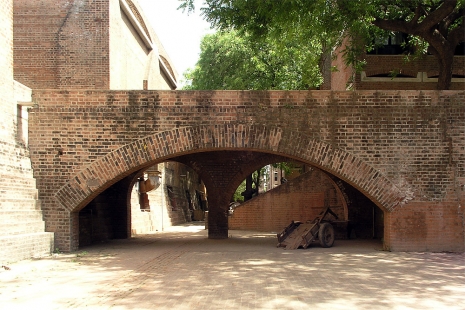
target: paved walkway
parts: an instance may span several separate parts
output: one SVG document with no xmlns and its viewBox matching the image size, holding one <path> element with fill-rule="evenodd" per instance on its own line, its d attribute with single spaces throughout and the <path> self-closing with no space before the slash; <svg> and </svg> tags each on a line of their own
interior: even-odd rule
<svg viewBox="0 0 465 310">
<path fill-rule="evenodd" d="M 368 241 L 347 240 L 337 241 L 332 248 L 325 249 L 316 244 L 308 249 L 287 251 L 276 247 L 277 240 L 275 234 L 230 231 L 231 238 L 227 240 L 209 240 L 203 226 L 187 225 L 170 229 L 170 231 L 88 247 L 71 254 L 58 254 L 53 257 L 19 262 L 8 266 L 10 270 L 0 269 L 0 309 L 224 309 L 465 309 L 465 255 L 441 253 L 393 253 L 381 251 L 379 244 Z"/>
</svg>

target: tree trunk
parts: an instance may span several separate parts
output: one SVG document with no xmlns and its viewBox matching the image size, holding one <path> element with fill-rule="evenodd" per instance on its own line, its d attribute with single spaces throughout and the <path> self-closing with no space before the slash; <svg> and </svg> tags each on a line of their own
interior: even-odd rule
<svg viewBox="0 0 465 310">
<path fill-rule="evenodd" d="M 454 52 L 453 48 L 452 50 L 448 49 L 450 50 L 445 51 L 443 55 L 438 54 L 436 56 L 438 60 L 439 68 L 439 73 L 437 87 L 438 90 L 446 90 L 450 89 L 451 86 L 452 72 L 454 53 Z"/>
<path fill-rule="evenodd" d="M 244 201 L 248 201 L 249 200 L 253 197 L 253 193 L 252 182 L 253 184 L 252 174 L 251 174 L 246 177 L 246 190 L 240 194 L 244 197 Z"/>
</svg>

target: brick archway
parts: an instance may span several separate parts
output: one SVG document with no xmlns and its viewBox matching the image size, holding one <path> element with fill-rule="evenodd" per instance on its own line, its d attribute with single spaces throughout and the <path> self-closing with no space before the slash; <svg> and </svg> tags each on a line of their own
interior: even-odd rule
<svg viewBox="0 0 465 310">
<path fill-rule="evenodd" d="M 381 208 L 389 212 L 409 200 L 408 194 L 403 192 L 381 173 L 360 159 L 342 149 L 338 149 L 325 142 L 313 139 L 301 133 L 276 127 L 271 128 L 259 125 L 237 124 L 226 124 L 215 126 L 204 126 L 177 128 L 147 136 L 122 147 L 97 160 L 76 174 L 63 186 L 58 190 L 55 197 L 60 204 L 71 212 L 79 210 L 100 193 L 105 188 L 133 172 L 172 157 L 191 153 L 222 150 L 247 150 L 263 152 L 289 157 L 318 167 L 350 183 L 362 192 Z"/>
</svg>

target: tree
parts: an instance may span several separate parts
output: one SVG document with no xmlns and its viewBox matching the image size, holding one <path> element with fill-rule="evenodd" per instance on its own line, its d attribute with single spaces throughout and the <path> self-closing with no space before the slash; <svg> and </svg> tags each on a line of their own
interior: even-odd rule
<svg viewBox="0 0 465 310">
<path fill-rule="evenodd" d="M 320 66 L 327 56 L 341 41 L 344 36 L 352 37 L 352 44 L 346 51 L 346 59 L 353 63 L 358 60 L 352 54 L 369 48 L 380 29 L 408 33 L 417 43 L 426 42 L 429 47 L 423 51 L 428 51 L 437 58 L 439 69 L 438 89 L 449 89 L 452 75 L 452 61 L 455 48 L 459 43 L 464 41 L 465 34 L 464 21 L 465 0 L 311 0 L 276 1 L 272 0 L 207 0 L 201 9 L 207 21 L 211 22 L 213 26 L 223 29 L 233 28 L 250 33 L 253 38 L 270 36 L 280 41 L 284 47 L 289 38 L 300 43 L 303 49 L 311 45 L 314 51 L 319 50 Z M 184 0 L 180 8 L 190 10 L 194 9 L 192 0 Z"/>
<path fill-rule="evenodd" d="M 233 200 L 237 202 L 243 202 L 251 199 L 255 196 L 260 195 L 260 189 L 262 177 L 266 172 L 266 167 L 262 167 L 246 177 L 246 178 L 238 187 L 235 192 L 233 196 Z"/>
<path fill-rule="evenodd" d="M 345 21 L 330 8 L 324 5 L 324 0 L 305 1 L 237 0 L 232 1 L 220 0 L 207 0 L 201 10 L 204 17 L 216 28 L 223 31 L 235 30 L 241 36 L 257 44 L 272 44 L 274 50 L 278 54 L 286 54 L 288 49 L 292 48 L 295 53 L 300 51 L 305 69 L 303 79 L 309 78 L 309 87 L 319 86 L 322 81 L 323 65 L 330 55 L 331 50 L 342 38 L 343 33 L 338 25 L 337 31 L 335 25 Z M 180 0 L 184 3 L 179 7 L 189 11 L 194 10 L 194 0 Z M 282 60 L 293 60 L 289 57 Z M 329 23 L 334 25 L 328 27 Z"/>
<path fill-rule="evenodd" d="M 409 34 L 411 42 L 414 42 L 417 52 L 428 52 L 435 56 L 439 66 L 438 89 L 449 89 L 451 84 L 453 59 L 456 46 L 465 40 L 465 1 L 461 0 L 371 0 L 357 1 L 341 0 L 339 5 L 341 14 L 352 15 L 359 14 L 359 21 L 370 21 L 370 24 L 384 30 Z M 426 43 L 426 49 L 420 49 L 421 43 Z M 363 27 L 355 27 L 353 22 L 353 29 L 360 29 Z"/>
<path fill-rule="evenodd" d="M 317 67 L 307 65 L 316 61 L 314 55 L 306 51 L 302 51 L 297 45 L 288 44 L 288 48 L 280 50 L 274 40 L 267 38 L 258 41 L 250 39 L 245 33 L 241 34 L 234 30 L 229 30 L 207 35 L 202 39 L 200 56 L 196 66 L 185 73 L 185 79 L 190 82 L 183 89 L 207 90 L 238 89 L 244 90 L 305 89 L 318 86 L 322 80 Z"/>
</svg>

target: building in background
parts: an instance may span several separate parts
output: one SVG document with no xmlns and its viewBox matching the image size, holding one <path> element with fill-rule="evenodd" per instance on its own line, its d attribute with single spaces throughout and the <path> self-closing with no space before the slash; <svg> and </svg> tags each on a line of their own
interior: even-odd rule
<svg viewBox="0 0 465 310">
<path fill-rule="evenodd" d="M 332 61 L 326 64 L 325 73 L 325 82 L 320 89 L 337 90 L 337 91 L 350 89 L 359 90 L 388 90 L 392 89 L 403 90 L 436 90 L 439 72 L 439 65 L 436 57 L 430 54 L 421 56 L 416 58 L 412 56 L 406 58 L 409 51 L 404 45 L 407 36 L 402 33 L 396 33 L 388 37 L 380 39 L 380 45 L 372 51 L 362 56 L 366 63 L 361 72 L 356 72 L 353 68 L 347 67 L 344 63 L 341 51 L 344 49 L 344 46 L 338 48 L 334 53 L 336 57 Z M 451 90 L 465 90 L 465 42 L 463 42 L 456 47 L 453 61 Z"/>
<path fill-rule="evenodd" d="M 166 51 L 135 0 L 76 1 L 52 0 L 35 1 L 21 0 L 14 0 L 14 79 L 33 89 L 90 89 L 109 90 L 176 89 L 177 85 L 176 72 Z"/>
</svg>

